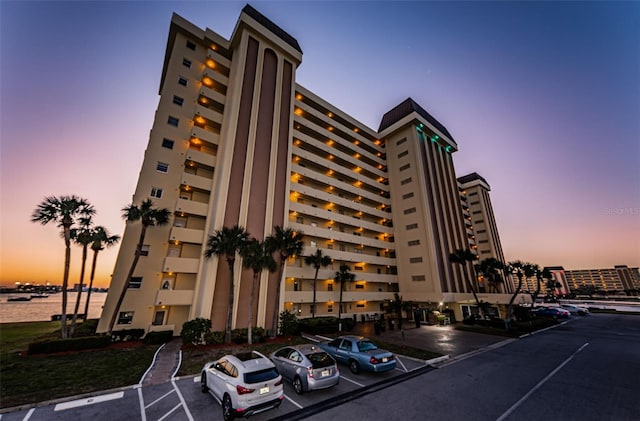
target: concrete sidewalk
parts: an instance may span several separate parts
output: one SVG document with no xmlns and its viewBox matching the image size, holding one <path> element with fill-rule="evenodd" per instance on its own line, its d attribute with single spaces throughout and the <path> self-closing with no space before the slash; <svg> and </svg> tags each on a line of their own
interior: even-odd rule
<svg viewBox="0 0 640 421">
<path fill-rule="evenodd" d="M 141 382 L 142 386 L 164 383 L 170 381 L 174 377 L 178 370 L 181 362 L 181 352 L 182 342 L 181 338 L 174 338 L 174 339 L 160 347 L 155 356 L 155 358 L 151 366 L 144 376 Z"/>
</svg>

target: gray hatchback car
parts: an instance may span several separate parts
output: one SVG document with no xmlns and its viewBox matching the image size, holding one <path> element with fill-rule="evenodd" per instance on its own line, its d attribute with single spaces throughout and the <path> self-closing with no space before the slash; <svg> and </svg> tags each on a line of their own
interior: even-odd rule
<svg viewBox="0 0 640 421">
<path fill-rule="evenodd" d="M 301 394 L 306 391 L 322 389 L 331 387 L 339 383 L 340 375 L 336 362 L 330 355 L 315 345 L 309 344 L 288 346 L 271 353 L 270 357 L 280 373 L 285 379 L 291 382 L 297 394 Z"/>
</svg>

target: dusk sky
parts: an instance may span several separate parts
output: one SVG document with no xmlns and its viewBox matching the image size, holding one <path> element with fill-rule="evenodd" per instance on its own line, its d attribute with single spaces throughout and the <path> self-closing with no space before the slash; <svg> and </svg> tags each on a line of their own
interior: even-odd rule
<svg viewBox="0 0 640 421">
<path fill-rule="evenodd" d="M 446 127 L 460 146 L 453 159 L 458 177 L 476 171 L 491 184 L 491 197 L 506 260 L 521 260 L 573 269 L 601 268 L 619 265 L 640 266 L 640 2 L 269 2 L 251 2 L 254 7 L 297 39 L 305 55 L 296 75 L 298 83 L 376 131 L 383 114 L 410 96 Z M 208 27 L 228 39 L 246 2 L 0 2 L 1 142 L 0 189 L 0 282 L 61 283 L 65 248 L 56 225 L 44 226 L 30 222 L 31 213 L 46 196 L 80 195 L 96 207 L 95 222 L 120 235 L 125 231 L 120 209 L 131 202 L 159 99 L 158 90 L 172 11 L 201 27 Z M 99 286 L 108 286 L 118 247 L 101 252 L 97 277 Z M 81 249 L 73 246 L 71 284 L 78 282 Z"/>
</svg>

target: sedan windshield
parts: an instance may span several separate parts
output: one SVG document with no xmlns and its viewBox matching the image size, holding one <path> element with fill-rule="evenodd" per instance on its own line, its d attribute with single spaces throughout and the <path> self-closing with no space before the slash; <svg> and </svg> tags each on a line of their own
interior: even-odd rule
<svg viewBox="0 0 640 421">
<path fill-rule="evenodd" d="M 378 348 L 373 342 L 369 341 L 359 341 L 358 343 L 358 347 L 359 351 L 364 352 L 366 351 L 378 349 Z"/>
</svg>

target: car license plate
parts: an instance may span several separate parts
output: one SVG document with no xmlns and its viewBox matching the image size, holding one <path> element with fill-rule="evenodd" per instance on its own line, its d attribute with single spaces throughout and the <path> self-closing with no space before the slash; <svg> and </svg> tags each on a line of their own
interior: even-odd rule
<svg viewBox="0 0 640 421">
<path fill-rule="evenodd" d="M 383 363 L 388 361 L 388 357 L 383 357 L 382 360 Z"/>
<path fill-rule="evenodd" d="M 325 377 L 330 375 L 330 371 L 328 370 L 323 370 L 321 373 L 321 377 Z"/>
<path fill-rule="evenodd" d="M 269 392 L 269 387 L 267 386 L 268 387 L 264 387 L 260 388 L 259 392 L 260 394 L 264 394 Z"/>
</svg>

